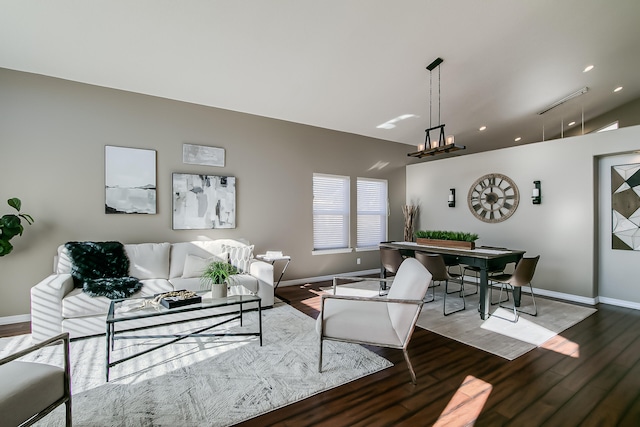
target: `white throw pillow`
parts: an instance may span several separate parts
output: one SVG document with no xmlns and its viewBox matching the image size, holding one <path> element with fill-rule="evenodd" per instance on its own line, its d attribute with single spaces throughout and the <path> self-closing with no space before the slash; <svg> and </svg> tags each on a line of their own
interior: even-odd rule
<svg viewBox="0 0 640 427">
<path fill-rule="evenodd" d="M 190 254 L 186 255 L 182 277 L 183 278 L 189 278 L 200 277 L 202 273 L 210 263 L 215 261 L 228 262 L 228 253 L 224 253 L 219 256 L 214 255 L 208 258 L 203 258 Z"/>
<path fill-rule="evenodd" d="M 253 256 L 254 245 L 244 246 L 233 246 L 223 245 L 223 250 L 229 254 L 229 262 L 238 269 L 240 273 L 248 273 L 250 264 Z"/>
</svg>

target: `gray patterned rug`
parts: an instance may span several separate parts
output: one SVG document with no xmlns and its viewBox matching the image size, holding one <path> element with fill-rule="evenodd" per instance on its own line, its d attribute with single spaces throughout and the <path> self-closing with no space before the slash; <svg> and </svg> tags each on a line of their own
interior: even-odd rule
<svg viewBox="0 0 640 427">
<path fill-rule="evenodd" d="M 111 380 L 106 384 L 104 374 L 105 347 L 104 336 L 79 340 L 71 342 L 73 410 L 74 426 L 227 426 L 246 420 L 389 367 L 392 363 L 359 345 L 325 341 L 323 374 L 317 373 L 318 341 L 314 328 L 314 320 L 287 305 L 280 303 L 275 308 L 263 311 L 263 347 L 259 346 L 257 337 L 189 338 L 111 368 Z M 30 336 L 24 336 L 0 339 L 0 357 L 30 345 Z M 138 341 L 117 341 L 115 357 L 119 358 L 133 350 L 138 351 L 148 344 Z M 35 360 L 58 365 L 61 358 L 60 346 L 43 349 Z M 64 404 L 37 424 L 42 427 L 64 425 Z M 258 315 L 254 312 L 246 314 L 244 327 L 255 330 Z M 197 327 L 198 321 L 189 326 Z"/>
<path fill-rule="evenodd" d="M 490 310 L 493 316 L 483 322 L 477 310 L 479 299 L 477 293 L 466 297 L 466 310 L 455 313 L 445 317 L 443 313 L 443 285 L 435 287 L 435 301 L 424 304 L 416 326 L 499 356 L 509 360 L 513 360 L 529 351 L 538 347 L 546 348 L 552 351 L 573 351 L 577 349 L 561 337 L 561 332 L 583 320 L 594 313 L 596 309 L 558 301 L 537 297 L 538 316 L 521 315 L 516 324 L 504 319 L 513 319 L 513 311 L 492 305 Z M 367 281 L 339 285 L 338 293 L 350 295 L 369 296 L 378 296 L 379 282 Z M 461 299 L 455 294 L 447 295 L 447 312 L 462 306 Z M 532 311 L 531 298 L 529 294 L 523 292 L 522 303 L 525 310 Z M 474 292 L 476 287 L 471 284 L 465 284 L 466 293 Z M 458 289 L 458 283 L 451 283 L 449 290 Z M 494 292 L 493 298 L 497 301 L 499 292 Z M 321 288 L 326 292 L 330 292 L 333 288 Z M 428 299 L 432 294 L 431 286 L 428 292 Z"/>
</svg>

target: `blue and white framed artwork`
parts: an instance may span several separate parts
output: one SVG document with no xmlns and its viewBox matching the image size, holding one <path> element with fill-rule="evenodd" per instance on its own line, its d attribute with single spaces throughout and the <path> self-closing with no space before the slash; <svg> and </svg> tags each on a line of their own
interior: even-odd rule
<svg viewBox="0 0 640 427">
<path fill-rule="evenodd" d="M 157 214 L 156 191 L 156 150 L 130 148 L 111 146 L 105 146 L 105 214 Z"/>
<path fill-rule="evenodd" d="M 188 229 L 205 229 L 236 228 L 236 177 L 228 176 L 200 175 L 196 174 L 173 173 L 173 230 Z"/>
</svg>

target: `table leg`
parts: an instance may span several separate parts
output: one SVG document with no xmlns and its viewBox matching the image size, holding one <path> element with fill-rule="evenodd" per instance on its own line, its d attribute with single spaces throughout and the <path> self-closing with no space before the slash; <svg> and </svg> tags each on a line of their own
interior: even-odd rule
<svg viewBox="0 0 640 427">
<path fill-rule="evenodd" d="M 106 328 L 106 361 L 105 370 L 106 382 L 109 382 L 110 356 L 110 351 L 111 347 L 110 343 L 111 333 L 111 328 L 109 323 L 107 323 Z"/>
<path fill-rule="evenodd" d="M 479 297 L 480 305 L 480 317 L 484 320 L 488 319 L 489 315 L 490 299 L 490 295 L 488 285 L 488 272 L 486 268 L 482 268 L 480 271 L 480 293 Z"/>
<path fill-rule="evenodd" d="M 258 310 L 259 330 L 260 346 L 264 345 L 263 344 L 262 328 L 261 309 L 261 300 L 259 300 L 258 303 Z"/>
<path fill-rule="evenodd" d="M 513 292 L 514 303 L 516 307 L 520 307 L 521 303 L 521 287 L 514 287 Z"/>
</svg>

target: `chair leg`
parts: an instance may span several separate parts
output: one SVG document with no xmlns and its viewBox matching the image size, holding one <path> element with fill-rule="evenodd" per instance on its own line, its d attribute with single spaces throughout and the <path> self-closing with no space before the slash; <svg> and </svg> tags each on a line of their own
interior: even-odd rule
<svg viewBox="0 0 640 427">
<path fill-rule="evenodd" d="M 505 288 L 510 285 L 503 283 L 500 289 L 499 302 L 498 300 L 499 307 L 505 308 L 509 308 L 510 307 L 505 307 L 501 305 L 502 299 L 502 293 L 503 289 L 505 289 L 507 294 L 507 301 L 508 299 L 508 288 Z M 506 319 L 504 319 L 515 323 L 517 323 L 519 318 L 517 310 L 515 304 L 515 297 L 514 299 L 513 309 L 514 315 L 514 320 Z"/>
<path fill-rule="evenodd" d="M 322 361 L 323 343 L 322 336 L 320 336 L 319 355 L 319 359 L 318 372 L 321 373 L 322 373 Z"/>
<path fill-rule="evenodd" d="M 406 348 L 404 348 L 403 351 L 404 357 L 410 372 L 411 378 L 411 380 L 414 385 L 417 384 L 417 381 L 415 373 L 409 358 Z"/>
<path fill-rule="evenodd" d="M 71 398 L 70 396 L 66 403 L 65 401 L 66 413 L 65 426 L 68 427 L 72 427 L 72 403 Z"/>
<path fill-rule="evenodd" d="M 448 285 L 448 281 L 449 280 L 445 281 L 445 290 L 444 294 L 443 311 L 444 316 L 447 316 L 454 313 L 465 310 L 466 308 L 466 304 L 464 296 L 464 292 L 461 292 L 460 296 L 461 296 L 463 303 L 463 307 L 448 313 L 446 311 L 446 297 L 448 293 L 447 290 Z"/>
</svg>

